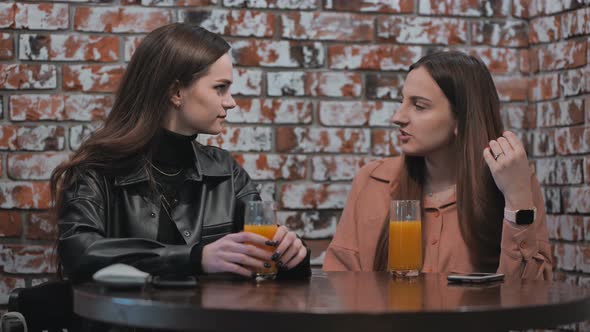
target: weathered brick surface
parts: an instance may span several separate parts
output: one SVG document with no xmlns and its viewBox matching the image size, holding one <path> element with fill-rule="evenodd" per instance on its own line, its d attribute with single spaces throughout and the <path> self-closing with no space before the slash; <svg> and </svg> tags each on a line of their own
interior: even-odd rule
<svg viewBox="0 0 590 332">
<path fill-rule="evenodd" d="M 529 42 L 527 32 L 527 23 L 520 21 L 504 21 L 500 22 L 486 21 L 480 21 L 472 24 L 472 42 L 476 44 L 480 44 L 505 47 L 523 47 L 528 46 Z"/>
<path fill-rule="evenodd" d="M 14 151 L 19 150 L 36 151 L 59 150 L 63 150 L 65 141 L 65 130 L 63 126 L 50 125 L 28 126 L 0 125 L 0 150 L 7 150 Z"/>
<path fill-rule="evenodd" d="M 305 183 L 293 183 L 291 184 L 286 184 L 281 187 L 281 206 L 290 209 L 339 209 L 343 208 L 350 186 L 349 184 L 341 184 L 337 183 L 329 184 Z"/>
<path fill-rule="evenodd" d="M 369 158 L 361 156 L 343 155 L 338 155 L 334 156 L 321 156 L 313 157 L 312 162 L 312 179 L 315 181 L 341 181 L 352 180 L 355 174 L 359 169 L 373 158 Z"/>
<path fill-rule="evenodd" d="M 41 154 L 9 154 L 7 161 L 7 173 L 9 178 L 16 180 L 49 180 L 52 171 L 61 163 L 69 159 L 69 153 L 43 153 Z"/>
<path fill-rule="evenodd" d="M 11 273 L 36 274 L 43 273 L 50 273 L 55 272 L 55 267 L 52 258 L 53 246 L 49 245 L 7 245 L 2 249 L 0 249 L 0 266 L 3 266 L 4 272 Z"/>
<path fill-rule="evenodd" d="M 223 4 L 225 7 L 254 8 L 277 9 L 304 10 L 315 9 L 320 8 L 321 4 L 321 0 L 290 0 L 286 1 L 282 0 L 266 0 L 262 1 L 254 0 L 223 0 Z M 214 2 L 216 0 L 208 0 Z"/>
<path fill-rule="evenodd" d="M 587 60 L 586 54 L 587 50 L 587 44 L 583 42 L 582 43 L 575 41 L 568 41 L 553 44 L 548 47 L 543 47 L 536 49 L 539 60 L 539 69 L 542 71 L 547 71 L 559 69 L 567 69 L 579 67 L 585 65 Z"/>
<path fill-rule="evenodd" d="M 319 105 L 319 115 L 320 123 L 325 126 L 373 126 L 386 127 L 392 125 L 391 118 L 400 104 L 391 102 L 362 102 L 356 101 L 352 102 L 338 101 L 322 101 Z"/>
<path fill-rule="evenodd" d="M 21 212 L 17 211 L 0 211 L 0 220 L 2 221 L 0 224 L 0 237 L 20 237 L 22 233 L 22 228 L 23 230 L 22 223 L 23 225 L 22 219 Z"/>
<path fill-rule="evenodd" d="M 584 230 L 583 217 L 579 216 L 563 215 L 549 215 L 547 218 L 547 225 L 549 237 L 551 239 L 559 240 L 576 241 L 580 241 L 584 240 Z"/>
<path fill-rule="evenodd" d="M 272 138 L 273 137 L 271 128 L 267 127 L 227 127 L 222 133 L 216 136 L 203 135 L 199 137 L 199 141 L 207 145 L 211 145 L 225 149 L 230 149 L 236 151 L 254 151 L 259 152 L 271 150 Z"/>
<path fill-rule="evenodd" d="M 99 92 L 115 92 L 121 78 L 122 78 L 124 71 L 124 67 L 120 65 L 69 65 L 63 67 L 63 79 L 62 89 L 68 91 Z"/>
<path fill-rule="evenodd" d="M 266 99 L 254 98 L 250 99 L 240 98 L 236 100 L 237 107 L 229 111 L 226 120 L 232 123 L 265 123 L 288 124 L 308 124 L 313 120 L 314 104 L 311 100 L 285 99 Z"/>
<path fill-rule="evenodd" d="M 15 181 L 11 182 L 0 182 L 0 208 L 5 209 L 46 209 L 50 207 L 50 201 L 49 186 L 47 182 L 28 182 Z"/>
<path fill-rule="evenodd" d="M 299 71 L 295 72 L 273 72 L 267 73 L 268 96 L 314 96 L 337 97 L 360 97 L 362 89 L 362 78 L 360 74 L 354 73 L 330 72 L 304 72 Z"/>
<path fill-rule="evenodd" d="M 529 42 L 533 44 L 544 42 L 553 42 L 560 39 L 561 35 L 561 16 L 552 16 L 550 17 L 541 17 L 535 18 L 530 21 L 529 28 Z"/>
<path fill-rule="evenodd" d="M 583 124 L 584 122 L 584 100 L 580 99 L 572 99 L 574 100 L 547 102 L 537 104 L 537 126 L 542 127 L 565 126 Z"/>
<path fill-rule="evenodd" d="M 74 29 L 78 31 L 91 32 L 137 33 L 148 32 L 158 27 L 166 24 L 172 22 L 172 12 L 162 9 L 143 8 L 133 7 L 100 7 L 76 7 L 74 17 Z"/>
<path fill-rule="evenodd" d="M 324 49 L 322 43 L 306 43 L 282 41 L 256 40 L 241 40 L 232 43 L 232 52 L 233 58 L 236 64 L 244 66 L 279 67 L 287 67 L 291 68 L 295 67 L 316 68 L 324 65 Z"/>
<path fill-rule="evenodd" d="M 313 39 L 317 40 L 360 41 L 368 41 L 372 39 L 374 31 L 373 21 L 373 17 L 367 15 L 353 14 L 319 13 L 300 12 L 298 13 L 289 13 L 281 15 L 281 37 L 289 39 L 299 39 L 308 40 Z"/>
<path fill-rule="evenodd" d="M 408 70 L 410 65 L 419 60 L 422 55 L 422 48 L 414 46 L 368 45 L 333 45 L 328 47 L 328 66 L 333 69 L 368 70 Z"/>
<path fill-rule="evenodd" d="M 51 34 L 21 34 L 19 41 L 19 59 L 24 60 L 67 61 L 88 61 L 109 62 L 116 61 L 119 57 L 119 38 L 112 36 L 65 35 Z"/>
<path fill-rule="evenodd" d="M 57 221 L 51 213 L 31 213 L 27 221 L 27 238 L 31 240 L 55 240 L 57 236 L 58 230 Z"/>
<path fill-rule="evenodd" d="M 307 157 L 300 155 L 288 155 L 266 154 L 236 154 L 234 157 L 242 167 L 246 170 L 253 180 L 291 180 L 304 179 L 306 175 L 307 164 L 306 166 Z"/>
<path fill-rule="evenodd" d="M 437 44 L 441 45 L 460 44 L 466 43 L 468 26 L 465 20 L 449 18 L 404 17 L 394 17 L 380 16 L 377 20 L 377 35 L 380 40 L 403 44 L 411 43 L 412 44 Z"/>
<path fill-rule="evenodd" d="M 330 153 L 369 153 L 370 143 L 369 131 L 365 129 L 325 128 L 303 128 L 281 127 L 276 130 L 276 148 L 278 152 L 291 153 L 315 153 L 319 152 Z"/>
<path fill-rule="evenodd" d="M 13 35 L 9 33 L 0 33 L 0 60 L 9 60 L 13 58 L 15 54 L 14 46 L 14 42 Z"/>
<path fill-rule="evenodd" d="M 181 21 L 197 24 L 211 31 L 219 34 L 244 37 L 272 37 L 275 29 L 275 15 L 269 12 L 255 11 L 221 10 L 201 10 L 197 11 L 186 11 L 181 13 Z"/>
<path fill-rule="evenodd" d="M 16 3 L 14 10 L 14 20 L 12 27 L 19 29 L 42 30 L 63 30 L 68 28 L 69 22 L 68 4 L 34 3 Z"/>
<path fill-rule="evenodd" d="M 419 3 L 419 13 L 426 15 L 464 16 L 483 17 L 499 16 L 503 17 L 511 14 L 511 1 L 505 0 L 449 0 L 445 1 L 431 0 L 421 0 Z"/>
<path fill-rule="evenodd" d="M 67 120 L 82 121 L 103 120 L 112 107 L 113 101 L 113 96 L 89 95 L 57 95 L 36 94 L 32 95 L 10 95 L 10 119 L 13 121 L 18 121 Z"/>
<path fill-rule="evenodd" d="M 286 226 L 290 229 L 296 231 L 298 235 L 307 240 L 330 239 L 335 232 L 339 214 L 334 212 L 321 210 L 322 211 L 286 211 L 277 213 L 278 223 Z"/>
<path fill-rule="evenodd" d="M 56 88 L 57 76 L 57 71 L 55 65 L 39 64 L 0 64 L 0 90 L 37 89 L 52 89 Z"/>
</svg>

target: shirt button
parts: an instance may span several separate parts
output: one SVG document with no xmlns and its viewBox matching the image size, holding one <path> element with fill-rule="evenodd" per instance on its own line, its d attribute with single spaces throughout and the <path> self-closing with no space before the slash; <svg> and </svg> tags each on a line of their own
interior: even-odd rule
<svg viewBox="0 0 590 332">
<path fill-rule="evenodd" d="M 528 246 L 526 242 L 527 241 L 522 241 L 520 244 L 520 248 L 522 249 L 526 249 Z"/>
<path fill-rule="evenodd" d="M 154 212 L 151 212 L 150 215 L 150 217 L 154 218 L 156 215 Z"/>
<path fill-rule="evenodd" d="M 191 232 L 187 230 L 188 231 L 184 231 L 184 233 L 183 233 L 185 237 L 189 237 L 191 234 Z"/>
</svg>

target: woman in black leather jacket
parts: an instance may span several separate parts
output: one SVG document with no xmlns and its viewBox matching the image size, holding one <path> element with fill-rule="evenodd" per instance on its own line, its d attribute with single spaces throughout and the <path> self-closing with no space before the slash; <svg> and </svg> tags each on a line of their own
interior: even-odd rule
<svg viewBox="0 0 590 332">
<path fill-rule="evenodd" d="M 229 91 L 232 80 L 232 63 L 228 53 L 229 45 L 219 36 L 199 27 L 177 23 L 159 28 L 147 35 L 135 52 L 120 84 L 114 105 L 103 126 L 82 144 L 69 161 L 57 167 L 51 177 L 52 194 L 56 201 L 56 214 L 59 224 L 58 254 L 65 273 L 71 280 L 87 280 L 97 270 L 114 263 L 125 263 L 155 275 L 193 275 L 229 272 L 251 278 L 253 270 L 271 260 L 277 261 L 280 268 L 278 278 L 302 278 L 310 275 L 309 251 L 294 233 L 281 225 L 273 242 L 253 233 L 242 232 L 245 202 L 260 199 L 259 194 L 247 174 L 225 150 L 199 144 L 194 140 L 198 134 L 217 134 L 221 132 L 227 111 L 237 106 Z M 274 254 L 245 243 L 277 246 Z"/>
</svg>

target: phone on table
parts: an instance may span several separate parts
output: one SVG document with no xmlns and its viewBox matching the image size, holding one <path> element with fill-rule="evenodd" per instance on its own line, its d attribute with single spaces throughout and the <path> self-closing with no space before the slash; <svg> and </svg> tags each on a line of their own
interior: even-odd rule
<svg viewBox="0 0 590 332">
<path fill-rule="evenodd" d="M 175 276 L 153 276 L 151 280 L 152 285 L 157 288 L 189 288 L 197 286 L 197 279 L 192 276 L 185 276 L 181 277 Z"/>
<path fill-rule="evenodd" d="M 447 281 L 454 283 L 483 283 L 496 281 L 500 281 L 504 279 L 504 274 L 500 273 L 468 273 L 466 274 L 452 274 L 447 276 Z"/>
</svg>

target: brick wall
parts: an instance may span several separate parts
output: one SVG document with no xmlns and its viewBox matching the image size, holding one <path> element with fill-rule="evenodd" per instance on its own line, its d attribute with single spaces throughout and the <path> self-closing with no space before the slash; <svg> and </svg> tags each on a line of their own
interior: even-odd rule
<svg viewBox="0 0 590 332">
<path fill-rule="evenodd" d="M 192 0 L 64 0 L 60 1 L 0 2 L 0 216 L 0 304 L 7 289 L 41 281 L 53 270 L 49 263 L 56 226 L 50 223 L 44 210 L 50 205 L 47 182 L 51 170 L 79 146 L 84 137 L 94 131 L 113 103 L 112 94 L 137 44 L 148 31 L 174 21 L 192 22 L 224 35 L 231 44 L 236 65 L 234 93 L 239 106 L 228 114 L 229 129 L 218 137 L 200 137 L 201 141 L 231 150 L 259 184 L 265 198 L 278 200 L 282 206 L 279 218 L 302 233 L 314 250 L 314 262 L 321 263 L 323 250 L 333 232 L 355 171 L 369 160 L 398 153 L 397 144 L 388 120 L 397 107 L 406 68 L 423 55 L 434 50 L 458 49 L 481 57 L 492 71 L 502 102 L 502 115 L 507 127 L 519 133 L 526 142 L 545 192 L 549 214 L 548 223 L 556 261 L 557 277 L 579 285 L 590 286 L 590 91 L 588 39 L 590 35 L 590 8 L 579 0 Z"/>
</svg>

